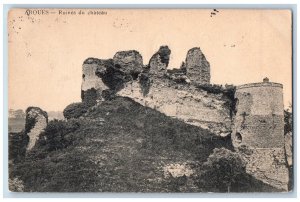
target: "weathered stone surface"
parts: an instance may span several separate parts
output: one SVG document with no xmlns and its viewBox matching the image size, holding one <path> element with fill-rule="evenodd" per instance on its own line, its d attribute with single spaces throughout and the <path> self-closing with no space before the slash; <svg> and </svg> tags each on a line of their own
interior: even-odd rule
<svg viewBox="0 0 300 202">
<path fill-rule="evenodd" d="M 191 49 L 190 49 L 187 54 L 185 63 L 183 64 L 182 69 L 186 69 L 186 73 L 187 77 L 192 81 L 190 82 L 194 82 L 198 84 L 209 84 L 210 82 L 210 65 L 208 61 L 206 59 L 200 48 L 196 47 Z"/>
<path fill-rule="evenodd" d="M 232 137 L 233 145 L 238 148 L 245 146 L 249 148 L 252 152 L 247 158 L 247 165 L 246 169 L 248 173 L 260 180 L 270 185 L 282 190 L 288 190 L 288 179 L 289 175 L 285 155 L 284 146 L 285 142 L 284 138 L 283 101 L 282 85 L 265 80 L 261 83 L 255 83 L 242 85 L 237 87 L 235 95 L 236 101 L 236 113 L 233 120 L 234 125 Z"/>
<path fill-rule="evenodd" d="M 246 168 L 246 172 L 265 183 L 277 188 L 281 190 L 288 190 L 289 175 L 284 155 L 284 148 L 250 148 L 251 153 L 247 155 L 243 155 L 247 163 Z"/>
<path fill-rule="evenodd" d="M 192 175 L 194 172 L 187 163 L 183 163 L 179 162 L 181 163 L 174 163 L 168 164 L 163 167 L 164 172 L 164 176 L 165 178 L 170 177 L 178 177 L 187 176 L 187 177 Z"/>
<path fill-rule="evenodd" d="M 149 73 L 154 76 L 160 77 L 166 74 L 170 56 L 171 52 L 171 51 L 168 46 L 161 46 L 157 52 L 152 56 L 149 62 Z"/>
<path fill-rule="evenodd" d="M 140 53 L 134 50 L 129 50 L 131 51 L 122 51 L 118 52 L 114 55 L 113 60 L 114 63 L 116 68 L 117 68 L 126 74 L 131 75 L 136 78 L 139 73 L 142 72 L 143 68 L 143 59 Z"/>
<path fill-rule="evenodd" d="M 96 74 L 106 74 L 107 69 L 112 66 L 113 66 L 113 61 L 111 60 L 103 60 L 95 58 L 89 58 L 84 61 L 82 68 L 82 74 L 83 72 L 82 78 L 81 93 L 81 97 L 83 102 L 90 102 L 88 99 L 92 96 L 93 100 L 96 95 L 96 102 L 101 101 L 102 99 L 102 93 L 103 91 L 108 89 L 109 87 L 105 85 L 103 79 Z"/>
<path fill-rule="evenodd" d="M 103 71 L 103 72 L 106 71 L 108 63 L 112 63 L 112 61 L 106 60 L 102 60 L 94 58 L 89 58 L 85 60 L 82 67 L 82 73 L 83 73 L 82 77 L 82 81 L 81 90 L 84 91 L 88 90 L 93 88 L 97 90 L 106 90 L 102 88 L 104 87 L 102 79 L 97 76 L 96 74 L 96 70 L 100 72 Z"/>
<path fill-rule="evenodd" d="M 96 89 L 98 96 L 102 98 L 108 99 L 115 94 L 131 98 L 145 106 L 153 108 L 169 116 L 176 117 L 183 120 L 187 123 L 193 125 L 200 126 L 222 136 L 228 136 L 231 132 L 231 107 L 227 104 L 232 101 L 221 93 L 208 93 L 207 91 L 199 89 L 192 85 L 188 76 L 186 76 L 186 66 L 185 62 L 180 68 L 167 71 L 171 52 L 168 46 L 161 46 L 159 50 L 154 54 L 150 60 L 148 67 L 148 72 L 146 68 L 138 75 L 137 79 L 132 79 L 130 73 L 133 71 L 139 71 L 142 67 L 142 58 L 137 51 L 125 51 L 119 52 L 114 56 L 114 60 L 101 60 L 92 58 L 85 60 L 83 68 L 87 75 L 83 80 L 83 89 L 85 93 L 89 89 Z M 198 54 L 199 58 L 203 60 L 201 65 L 206 63 L 203 59 L 204 55 L 200 55 L 200 48 L 190 52 L 191 55 Z M 190 60 L 193 56 L 188 57 L 188 65 L 192 64 Z"/>
<path fill-rule="evenodd" d="M 102 66 L 99 66 L 96 70 L 95 74 L 99 77 L 108 88 L 109 89 L 113 91 L 117 91 L 124 87 L 124 83 L 131 81 L 132 81 L 132 76 L 128 74 L 127 74 L 118 67 L 116 67 L 113 63 L 109 62 Z"/>
<path fill-rule="evenodd" d="M 210 66 L 204 55 L 199 48 L 193 48 L 188 51 L 186 61 L 181 65 L 180 69 L 170 70 L 167 71 L 171 50 L 166 46 L 162 46 L 157 53 L 153 55 L 146 69 L 137 75 L 137 79 L 133 79 L 131 73 L 137 69 L 142 68 L 142 62 L 137 62 L 134 58 L 139 57 L 137 53 L 133 52 L 122 52 L 115 55 L 115 61 L 109 60 L 105 64 L 102 60 L 89 61 L 89 65 L 98 65 L 93 70 L 92 74 L 96 75 L 101 81 L 95 80 L 97 84 L 93 83 L 89 87 L 94 86 L 101 90 L 101 93 L 105 93 L 109 95 L 118 95 L 128 97 L 143 105 L 157 110 L 167 115 L 184 121 L 190 124 L 202 127 L 220 136 L 227 136 L 231 134 L 232 140 L 236 148 L 243 146 L 249 147 L 252 152 L 245 157 L 247 161 L 247 172 L 262 181 L 270 185 L 283 190 L 287 190 L 289 172 L 288 174 L 286 158 L 291 164 L 291 150 L 287 142 L 289 137 L 284 137 L 283 103 L 282 90 L 282 85 L 270 82 L 266 79 L 261 83 L 246 84 L 238 87 L 234 96 L 225 95 L 223 91 L 217 91 L 208 85 L 210 82 Z M 286 152 L 285 149 L 290 151 Z"/>
<path fill-rule="evenodd" d="M 179 84 L 169 83 L 167 79 L 163 81 L 153 80 L 147 94 L 144 94 L 138 81 L 135 81 L 131 83 L 127 83 L 123 89 L 116 94 L 118 95 L 128 97 L 143 105 L 157 110 L 169 116 L 178 118 L 189 124 L 199 126 L 219 135 L 225 136 L 231 133 L 231 125 L 230 108 L 226 103 L 230 102 L 229 98 L 226 98 L 222 93 L 218 94 L 211 94 L 207 92 L 185 84 Z"/>
<path fill-rule="evenodd" d="M 46 127 L 48 122 L 48 117 L 47 112 L 46 112 L 41 109 L 37 107 L 29 107 L 26 111 L 26 117 L 25 132 L 29 137 L 29 141 L 27 146 L 27 150 L 31 150 L 35 145 L 36 141 L 38 140 L 39 136 L 43 131 Z"/>
<path fill-rule="evenodd" d="M 282 148 L 284 145 L 284 141 L 283 98 L 282 85 L 280 84 L 268 82 L 269 83 L 257 83 L 238 86 L 236 90 L 235 97 L 237 99 L 236 110 L 236 114 L 234 118 L 234 130 L 241 134 L 243 144 L 257 148 Z"/>
</svg>

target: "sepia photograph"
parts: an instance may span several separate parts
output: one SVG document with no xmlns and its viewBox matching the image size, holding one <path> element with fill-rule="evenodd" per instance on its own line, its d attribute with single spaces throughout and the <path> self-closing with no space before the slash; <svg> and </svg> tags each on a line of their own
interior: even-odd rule
<svg viewBox="0 0 300 202">
<path fill-rule="evenodd" d="M 294 190 L 293 121 L 293 70 L 293 34 L 292 9 L 243 9 L 233 8 L 161 9 L 63 8 L 46 8 L 11 8 L 7 15 L 8 49 L 8 110 L 8 154 L 8 187 L 10 192 L 41 192 L 150 193 L 288 193 Z"/>
</svg>

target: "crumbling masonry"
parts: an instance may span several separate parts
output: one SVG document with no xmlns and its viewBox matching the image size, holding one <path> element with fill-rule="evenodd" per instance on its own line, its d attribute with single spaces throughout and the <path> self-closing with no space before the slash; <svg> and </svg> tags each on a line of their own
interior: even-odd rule
<svg viewBox="0 0 300 202">
<path fill-rule="evenodd" d="M 283 99 L 282 84 L 269 82 L 267 78 L 261 83 L 246 84 L 236 87 L 235 95 L 226 89 L 209 91 L 213 87 L 210 83 L 210 65 L 200 48 L 193 48 L 188 51 L 186 58 L 179 69 L 168 69 L 169 60 L 171 51 L 167 46 L 161 46 L 159 50 L 153 55 L 147 65 L 143 65 L 143 58 L 136 50 L 117 52 L 112 59 L 87 58 L 83 64 L 83 78 L 81 91 L 83 102 L 88 102 L 92 99 L 97 102 L 119 95 L 129 97 L 143 105 L 153 108 L 169 116 L 175 117 L 191 124 L 205 128 L 218 135 L 224 136 L 231 135 L 234 146 L 243 155 L 247 162 L 247 172 L 258 179 L 279 189 L 287 190 L 288 178 L 288 171 L 284 153 L 284 140 Z M 242 152 L 246 148 L 248 152 Z"/>
</svg>

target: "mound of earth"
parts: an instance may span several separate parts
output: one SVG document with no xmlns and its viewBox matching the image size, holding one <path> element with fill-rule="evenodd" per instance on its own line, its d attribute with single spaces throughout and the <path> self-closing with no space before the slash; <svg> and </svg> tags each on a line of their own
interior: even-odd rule
<svg viewBox="0 0 300 202">
<path fill-rule="evenodd" d="M 167 116 L 155 110 L 141 105 L 126 97 L 117 97 L 112 100 L 103 102 L 90 108 L 82 117 L 75 119 L 50 121 L 47 127 L 32 150 L 27 153 L 24 159 L 16 161 L 11 165 L 10 176 L 13 179 L 17 178 L 23 182 L 24 191 L 35 192 L 200 192 L 208 189 L 197 186 L 194 179 L 197 174 L 195 168 L 205 162 L 214 149 L 223 147 L 232 150 L 230 138 L 217 136 L 204 129 L 187 124 L 182 121 Z"/>
</svg>

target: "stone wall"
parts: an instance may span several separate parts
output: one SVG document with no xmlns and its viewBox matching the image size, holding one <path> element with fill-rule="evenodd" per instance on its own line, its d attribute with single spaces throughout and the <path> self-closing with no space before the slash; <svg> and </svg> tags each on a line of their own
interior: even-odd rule
<svg viewBox="0 0 300 202">
<path fill-rule="evenodd" d="M 131 51 L 122 51 L 118 52 L 114 55 L 113 60 L 114 64 L 119 68 L 126 74 L 135 76 L 136 75 L 140 73 L 143 69 L 143 59 L 140 53 L 134 50 L 129 50 Z"/>
<path fill-rule="evenodd" d="M 161 77 L 165 75 L 167 71 L 167 69 L 169 62 L 171 51 L 168 47 L 169 46 L 161 46 L 159 49 L 151 58 L 148 65 L 149 71 L 150 74 L 155 77 Z"/>
<path fill-rule="evenodd" d="M 210 65 L 208 61 L 206 59 L 200 48 L 196 47 L 189 50 L 186 57 L 185 66 L 187 74 L 187 76 L 191 81 L 196 83 L 199 84 L 209 84 L 210 82 Z"/>
<path fill-rule="evenodd" d="M 99 69 L 104 66 L 105 66 L 104 62 L 98 59 L 94 58 L 88 58 L 88 59 L 84 61 L 82 68 L 82 78 L 81 93 L 82 101 L 84 102 L 90 97 L 86 94 L 90 94 L 88 92 L 88 90 L 94 89 L 94 90 L 99 93 L 98 97 L 101 101 L 101 92 L 109 88 L 104 84 L 104 83 L 100 77 L 96 75 L 96 70 L 100 71 Z"/>
<path fill-rule="evenodd" d="M 29 141 L 27 146 L 27 150 L 31 150 L 35 145 L 35 144 L 38 139 L 40 134 L 43 132 L 47 125 L 48 121 L 48 117 L 46 112 L 37 107 L 31 107 L 26 110 L 26 117 L 25 132 L 28 136 L 29 137 Z"/>
<path fill-rule="evenodd" d="M 188 51 L 186 59 L 179 69 L 167 70 L 171 51 L 167 46 L 162 46 L 151 58 L 148 65 L 143 65 L 142 56 L 136 51 L 122 51 L 117 53 L 113 59 L 103 60 L 92 58 L 87 59 L 83 65 L 83 81 L 82 86 L 83 102 L 91 88 L 96 96 L 98 101 L 117 95 L 128 97 L 143 105 L 157 110 L 169 116 L 180 119 L 189 124 L 199 126 L 221 136 L 231 135 L 233 144 L 237 149 L 246 146 L 252 153 L 245 157 L 247 161 L 247 171 L 258 179 L 280 189 L 287 190 L 288 170 L 286 164 L 284 131 L 283 100 L 282 84 L 273 83 L 266 79 L 261 83 L 247 84 L 237 87 L 235 96 L 226 94 L 222 89 L 214 90 L 210 84 L 210 66 L 200 48 L 193 48 Z"/>
<path fill-rule="evenodd" d="M 147 65 L 143 65 L 143 59 L 140 53 L 134 50 L 122 51 L 117 52 L 112 59 L 105 59 L 89 58 L 84 61 L 82 69 L 83 68 L 81 92 L 83 101 L 87 90 L 94 89 L 97 91 L 98 101 L 103 100 L 102 93 L 107 90 L 111 90 L 115 93 L 124 87 L 124 84 L 130 81 L 137 80 L 141 74 L 149 74 L 154 81 L 155 77 L 159 79 L 167 76 L 188 82 L 191 82 L 195 84 L 210 84 L 210 66 L 204 55 L 199 48 L 193 48 L 188 51 L 185 61 L 177 71 L 171 71 L 167 72 L 171 51 L 168 46 L 161 46 L 157 52 L 152 56 Z"/>
<path fill-rule="evenodd" d="M 284 154 L 284 148 L 252 148 L 251 153 L 247 155 L 243 155 L 247 163 L 246 168 L 246 172 L 250 174 L 254 177 L 262 181 L 263 182 L 279 189 L 287 191 L 288 189 L 289 175 Z"/>
<path fill-rule="evenodd" d="M 104 99 L 106 94 L 114 94 L 129 97 L 145 106 L 153 108 L 169 116 L 172 116 L 183 120 L 187 123 L 205 128 L 219 135 L 227 135 L 231 133 L 231 110 L 228 104 L 232 101 L 222 93 L 209 93 L 196 87 L 196 85 L 203 84 L 209 84 L 210 80 L 210 69 L 209 64 L 204 55 L 199 48 L 193 48 L 188 51 L 185 63 L 177 70 L 167 72 L 171 51 L 168 46 L 161 46 L 159 49 L 151 58 L 147 66 L 143 66 L 142 56 L 135 50 L 117 52 L 112 59 L 105 60 L 94 58 L 89 58 L 85 60 L 83 65 L 82 98 L 82 102 L 89 102 L 89 99 L 96 97 L 98 102 Z M 179 81 L 182 83 L 175 83 Z"/>
<path fill-rule="evenodd" d="M 288 172 L 285 151 L 283 105 L 283 98 L 282 85 L 277 83 L 268 82 L 268 80 L 264 80 L 264 82 L 243 85 L 236 88 L 235 98 L 237 99 L 236 106 L 236 113 L 234 117 L 234 124 L 232 138 L 234 146 L 238 148 L 244 146 L 250 149 L 252 153 L 248 155 L 246 168 L 249 173 L 258 179 L 279 189 L 287 190 L 288 186 Z"/>
<path fill-rule="evenodd" d="M 236 113 L 234 123 L 234 132 L 242 136 L 242 143 L 246 145 L 258 148 L 278 148 L 284 146 L 284 131 L 283 98 L 282 85 L 280 84 L 268 82 L 249 84 L 246 85 L 238 86 L 236 90 L 235 96 L 237 100 L 236 105 Z"/>
<path fill-rule="evenodd" d="M 207 93 L 206 91 L 199 89 L 192 85 L 176 84 L 172 83 L 172 81 L 166 79 L 164 80 L 153 80 L 148 94 L 144 96 L 140 87 L 140 84 L 136 81 L 126 84 L 125 88 L 118 92 L 117 95 L 128 97 L 143 105 L 157 110 L 169 116 L 178 118 L 189 124 L 195 125 L 207 129 L 216 134 L 224 136 L 231 134 L 231 126 L 230 107 L 226 104 L 232 101 L 221 93 L 217 94 Z"/>
</svg>

